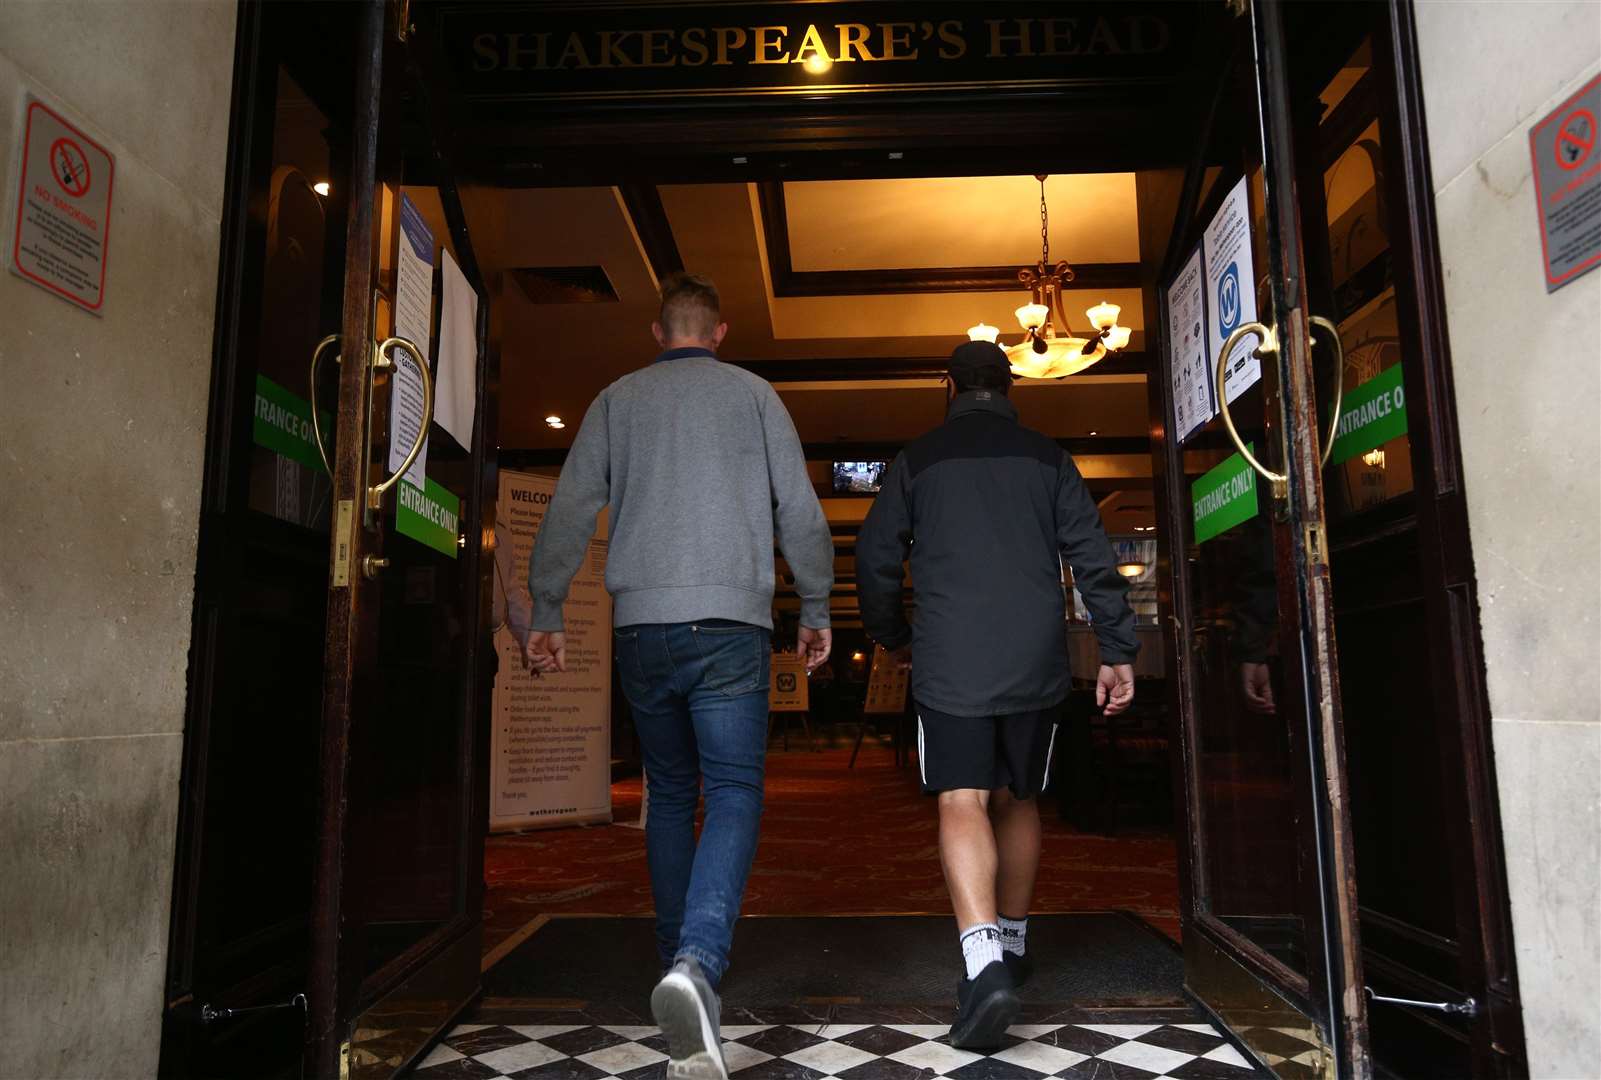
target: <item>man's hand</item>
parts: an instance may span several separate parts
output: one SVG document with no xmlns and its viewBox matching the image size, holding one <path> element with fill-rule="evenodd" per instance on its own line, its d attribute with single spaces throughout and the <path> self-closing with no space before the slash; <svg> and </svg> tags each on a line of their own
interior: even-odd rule
<svg viewBox="0 0 1601 1080">
<path fill-rule="evenodd" d="M 1269 668 L 1264 662 L 1245 662 L 1240 665 L 1241 689 L 1247 709 L 1252 712 L 1265 715 L 1272 715 L 1276 713 L 1276 709 Z"/>
<path fill-rule="evenodd" d="M 542 673 L 566 671 L 565 660 L 565 635 L 561 632 L 530 631 L 524 653 L 526 664 L 536 677 Z"/>
<path fill-rule="evenodd" d="M 888 652 L 889 661 L 899 670 L 909 670 L 912 665 L 912 645 L 908 644 Z"/>
<path fill-rule="evenodd" d="M 831 653 L 832 639 L 831 628 L 817 629 L 801 626 L 798 632 L 797 655 L 803 659 L 808 675 L 826 661 Z"/>
<path fill-rule="evenodd" d="M 1124 712 L 1133 701 L 1135 688 L 1132 664 L 1103 665 L 1099 668 L 1096 692 L 1096 705 L 1103 709 L 1103 715 L 1112 716 Z"/>
</svg>

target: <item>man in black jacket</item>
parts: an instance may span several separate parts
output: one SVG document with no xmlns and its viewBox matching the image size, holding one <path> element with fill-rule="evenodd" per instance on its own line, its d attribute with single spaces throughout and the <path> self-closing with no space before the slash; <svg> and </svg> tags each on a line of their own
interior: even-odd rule
<svg viewBox="0 0 1601 1080">
<path fill-rule="evenodd" d="M 1072 459 L 1051 439 L 1020 426 L 1008 394 L 1012 380 L 1005 353 L 990 342 L 967 342 L 953 352 L 948 373 L 955 393 L 945 424 L 907 446 L 892 465 L 857 540 L 857 583 L 866 630 L 911 668 L 918 723 L 918 757 L 924 791 L 939 798 L 941 861 L 957 918 L 966 972 L 958 988 L 959 1015 L 951 1036 L 952 1046 L 994 1048 L 1019 1010 L 1014 988 L 1027 977 L 1026 924 L 1039 859 L 1041 826 L 1035 798 L 1048 782 L 1061 707 L 1070 690 L 1062 561 L 1066 560 L 1089 609 L 1101 648 L 1096 699 L 1109 715 L 1124 711 L 1133 700 L 1134 620 L 1098 511 Z M 917 603 L 909 626 L 902 605 L 903 565 L 909 554 Z"/>
</svg>

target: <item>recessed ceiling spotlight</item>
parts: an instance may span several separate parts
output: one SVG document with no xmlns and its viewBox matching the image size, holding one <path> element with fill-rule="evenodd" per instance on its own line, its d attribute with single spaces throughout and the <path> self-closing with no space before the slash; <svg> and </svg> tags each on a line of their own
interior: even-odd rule
<svg viewBox="0 0 1601 1080">
<path fill-rule="evenodd" d="M 330 194 L 331 186 L 328 181 L 322 181 L 313 185 L 313 190 L 320 196 L 326 197 Z"/>
<path fill-rule="evenodd" d="M 1090 430 L 1088 433 L 1089 436 L 1098 436 L 1099 433 L 1098 430 Z"/>
<path fill-rule="evenodd" d="M 565 427 L 563 419 L 558 415 L 549 415 L 544 419 L 547 425 L 554 429 L 561 429 Z"/>
</svg>

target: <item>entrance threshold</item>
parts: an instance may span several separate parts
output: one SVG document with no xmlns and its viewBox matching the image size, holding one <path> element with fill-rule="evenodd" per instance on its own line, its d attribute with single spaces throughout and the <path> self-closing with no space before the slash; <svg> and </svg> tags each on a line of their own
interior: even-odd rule
<svg viewBox="0 0 1601 1080">
<path fill-rule="evenodd" d="M 915 1080 L 1006 1080 L 1049 1076 L 1106 1080 L 1232 1080 L 1264 1075 L 1187 1001 L 1182 992 L 1182 958 L 1170 940 L 1127 912 L 1087 912 L 1032 916 L 1028 941 L 1039 970 L 1021 993 L 1025 1009 L 1000 1048 L 987 1055 L 955 1049 L 947 1043 L 960 957 L 950 916 L 772 917 L 742 919 L 736 927 L 731 970 L 722 985 L 724 1053 L 732 1075 L 747 1080 Z M 416 1068 L 418 1080 L 664 1077 L 666 1047 L 649 1014 L 648 996 L 656 975 L 653 921 L 646 917 L 553 916 L 537 924 L 484 975 L 485 999 Z"/>
</svg>

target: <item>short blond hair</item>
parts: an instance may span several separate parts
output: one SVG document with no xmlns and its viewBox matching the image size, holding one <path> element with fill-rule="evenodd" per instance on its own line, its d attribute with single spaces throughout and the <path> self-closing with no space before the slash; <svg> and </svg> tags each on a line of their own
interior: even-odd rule
<svg viewBox="0 0 1601 1080">
<path fill-rule="evenodd" d="M 670 276 L 662 283 L 659 318 L 665 337 L 670 340 L 693 339 L 711 339 L 721 321 L 719 293 L 714 283 L 702 275 L 680 272 Z"/>
</svg>

